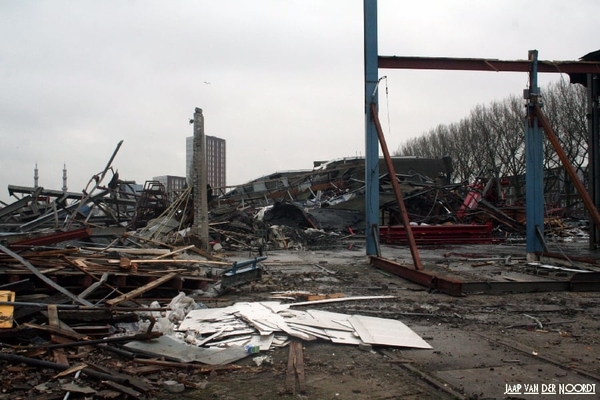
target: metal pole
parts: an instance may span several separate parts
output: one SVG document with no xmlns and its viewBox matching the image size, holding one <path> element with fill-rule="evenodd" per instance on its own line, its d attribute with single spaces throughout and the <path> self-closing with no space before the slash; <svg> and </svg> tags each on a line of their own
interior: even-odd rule
<svg viewBox="0 0 600 400">
<path fill-rule="evenodd" d="M 364 38 L 365 92 L 364 106 L 365 114 L 365 180 L 366 184 L 365 201 L 365 224 L 366 246 L 366 256 L 377 255 L 377 241 L 375 235 L 379 234 L 379 146 L 376 128 L 371 109 L 372 103 L 377 110 L 378 104 L 378 95 L 377 91 L 378 77 L 377 0 L 363 0 L 364 12 Z"/>
<path fill-rule="evenodd" d="M 543 147 L 542 134 L 538 124 L 538 119 L 536 115 L 535 108 L 538 103 L 540 93 L 537 80 L 537 61 L 538 53 L 536 49 L 529 51 L 529 60 L 531 64 L 529 90 L 525 92 L 527 101 L 527 122 L 525 139 L 526 145 L 526 245 L 527 260 L 531 261 L 537 261 L 538 257 L 535 253 L 543 251 L 543 244 L 538 235 L 544 233 L 544 204 L 543 181 Z"/>
<path fill-rule="evenodd" d="M 593 74 L 587 74 L 588 105 L 588 115 L 589 113 L 588 126 L 589 143 L 588 150 L 588 173 L 589 181 L 588 188 L 596 208 L 600 210 L 600 123 L 600 107 L 599 103 L 600 91 L 600 76 Z M 597 250 L 600 246 L 600 230 L 592 220 L 590 220 L 589 228 L 590 232 L 589 246 L 590 250 Z"/>
</svg>

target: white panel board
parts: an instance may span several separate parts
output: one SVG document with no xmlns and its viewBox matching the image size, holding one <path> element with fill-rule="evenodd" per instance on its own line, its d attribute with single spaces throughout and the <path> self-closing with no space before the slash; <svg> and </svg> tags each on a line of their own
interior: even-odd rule
<svg viewBox="0 0 600 400">
<path fill-rule="evenodd" d="M 352 315 L 348 320 L 359 335 L 362 341 L 369 344 L 417 348 L 430 349 L 433 348 L 417 334 L 400 321 L 395 320 L 356 315 Z"/>
</svg>

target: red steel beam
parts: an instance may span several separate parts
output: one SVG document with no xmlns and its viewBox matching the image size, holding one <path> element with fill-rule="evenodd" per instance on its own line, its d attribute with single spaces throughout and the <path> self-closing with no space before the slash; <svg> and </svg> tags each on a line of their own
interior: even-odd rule
<svg viewBox="0 0 600 400">
<path fill-rule="evenodd" d="M 47 245 L 73 240 L 90 237 L 91 233 L 91 228 L 81 228 L 83 229 L 70 230 L 70 231 L 54 233 L 47 235 L 35 238 L 23 240 L 9 245 L 9 248 L 13 249 L 26 247 L 37 246 L 42 246 Z"/>
<path fill-rule="evenodd" d="M 407 210 L 403 198 L 402 192 L 399 186 L 394 167 L 386 142 L 384 134 L 379 120 L 377 108 L 375 103 L 371 103 L 371 111 L 373 120 L 375 124 L 377 133 L 388 171 L 397 202 L 401 212 L 401 217 L 405 230 L 414 264 L 417 270 L 423 270 L 423 267 L 410 223 Z"/>
<path fill-rule="evenodd" d="M 509 60 L 466 58 L 422 57 L 418 57 L 378 56 L 378 67 L 384 69 L 416 69 L 455 70 L 480 71 L 505 72 L 530 72 L 532 62 L 528 60 Z M 538 72 L 542 73 L 575 73 L 588 74 L 600 73 L 600 63 L 587 61 L 538 61 Z"/>
<path fill-rule="evenodd" d="M 425 270 L 418 270 L 411 267 L 405 266 L 384 258 L 372 256 L 370 258 L 371 265 L 376 268 L 389 272 L 395 275 L 431 289 L 435 289 L 447 294 L 455 296 L 461 296 L 463 293 L 462 288 L 463 282 L 459 280 L 441 276 Z"/>
<path fill-rule="evenodd" d="M 566 171 L 577 190 L 596 227 L 600 230 L 600 214 L 597 209 L 592 198 L 587 191 L 584 185 L 570 161 L 567 155 L 563 149 L 557 136 L 551 126 L 549 121 L 541 109 L 539 103 L 535 102 L 535 113 L 546 135 L 554 148 Z"/>
<path fill-rule="evenodd" d="M 586 273 L 576 273 L 570 280 L 558 281 L 480 281 L 468 282 L 422 270 L 417 270 L 380 257 L 371 256 L 370 260 L 373 267 L 383 270 L 410 281 L 440 292 L 455 296 L 461 296 L 467 294 L 487 294 L 513 292 L 520 293 L 559 291 L 600 291 L 600 272 Z"/>
</svg>

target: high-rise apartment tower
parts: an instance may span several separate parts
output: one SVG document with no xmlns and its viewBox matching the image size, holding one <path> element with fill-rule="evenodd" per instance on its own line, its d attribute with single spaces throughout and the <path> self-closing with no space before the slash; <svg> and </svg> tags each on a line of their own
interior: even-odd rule
<svg viewBox="0 0 600 400">
<path fill-rule="evenodd" d="M 207 181 L 210 186 L 214 189 L 222 188 L 224 192 L 226 184 L 226 140 L 212 136 L 205 136 L 206 144 L 206 161 Z M 186 137 L 186 175 L 189 184 L 191 180 L 190 174 L 193 158 L 193 137 Z"/>
</svg>

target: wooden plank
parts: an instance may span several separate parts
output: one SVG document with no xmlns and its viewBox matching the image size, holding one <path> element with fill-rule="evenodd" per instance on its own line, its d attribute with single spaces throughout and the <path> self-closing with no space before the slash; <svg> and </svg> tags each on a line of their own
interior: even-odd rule
<svg viewBox="0 0 600 400">
<path fill-rule="evenodd" d="M 302 342 L 294 342 L 290 345 L 296 346 L 295 357 L 296 355 L 295 362 L 295 369 L 298 380 L 299 393 L 306 393 L 305 376 L 303 358 Z"/>
<path fill-rule="evenodd" d="M 108 375 L 113 377 L 118 378 L 119 381 L 124 382 L 146 393 L 153 391 L 155 389 L 152 384 L 147 381 L 128 374 L 116 372 L 116 371 L 108 367 L 88 362 L 89 367 Z M 117 381 L 116 378 L 113 382 Z"/>
<path fill-rule="evenodd" d="M 183 252 L 192 248 L 196 246 L 194 245 L 188 245 L 190 246 L 183 247 L 164 254 L 156 258 L 156 259 L 160 259 L 164 258 Z"/>
<path fill-rule="evenodd" d="M 170 273 L 153 281 L 134 290 L 112 299 L 107 300 L 105 303 L 110 306 L 113 306 L 120 303 L 137 297 L 144 293 L 153 289 L 174 278 L 178 274 L 174 273 Z"/>
<path fill-rule="evenodd" d="M 291 346 L 294 342 L 292 342 L 289 347 L 288 361 L 287 365 L 286 374 L 286 381 L 285 385 L 286 389 L 286 393 L 295 394 L 296 384 L 296 379 L 294 366 L 295 358 L 295 346 Z"/>
<path fill-rule="evenodd" d="M 286 373 L 286 392 L 292 394 L 296 394 L 296 385 L 298 388 L 298 393 L 305 393 L 305 376 L 303 360 L 302 343 L 293 340 L 290 344 L 287 368 Z"/>
<path fill-rule="evenodd" d="M 312 301 L 328 299 L 332 299 L 341 298 L 345 297 L 343 293 L 333 293 L 329 294 L 310 294 L 306 296 L 306 301 Z"/>
<path fill-rule="evenodd" d="M 71 339 L 81 341 L 90 339 L 89 337 L 81 334 L 57 327 L 41 325 L 30 323 L 25 323 L 21 326 L 40 330 L 45 331 Z"/>
<path fill-rule="evenodd" d="M 58 316 L 58 309 L 56 304 L 50 304 L 47 306 L 48 314 L 48 319 L 49 325 L 53 327 L 60 328 L 60 322 Z M 63 349 L 54 349 L 53 354 L 55 358 L 55 361 L 59 364 L 65 365 L 69 365 L 69 362 Z M 56 335 L 51 334 L 51 341 L 55 343 Z"/>
<path fill-rule="evenodd" d="M 4 246 L 0 245 L 0 251 L 1 251 L 10 256 L 21 263 L 35 275 L 45 283 L 51 287 L 75 301 L 83 305 L 93 307 L 93 304 L 85 300 L 80 298 L 59 285 L 47 277 L 43 274 L 34 266 L 18 254 L 13 252 Z"/>
<path fill-rule="evenodd" d="M 133 398 L 137 399 L 142 397 L 142 393 L 141 393 L 126 386 L 110 381 L 103 381 L 103 384 L 124 394 L 125 394 L 130 397 Z"/>
<path fill-rule="evenodd" d="M 136 358 L 133 362 L 137 364 L 148 365 L 162 366 L 164 370 L 164 368 L 173 368 L 194 370 L 194 373 L 211 373 L 214 371 L 232 371 L 241 369 L 246 367 L 235 365 L 214 364 L 216 365 L 204 365 L 192 363 L 176 362 L 159 360 L 155 359 L 150 359 Z"/>
<path fill-rule="evenodd" d="M 218 261 L 201 260 L 189 259 L 129 259 L 123 256 L 120 260 L 112 259 L 107 260 L 107 264 L 119 264 L 120 268 L 125 268 L 133 264 L 201 264 L 216 265 L 229 266 L 232 264 L 228 262 Z"/>
</svg>

